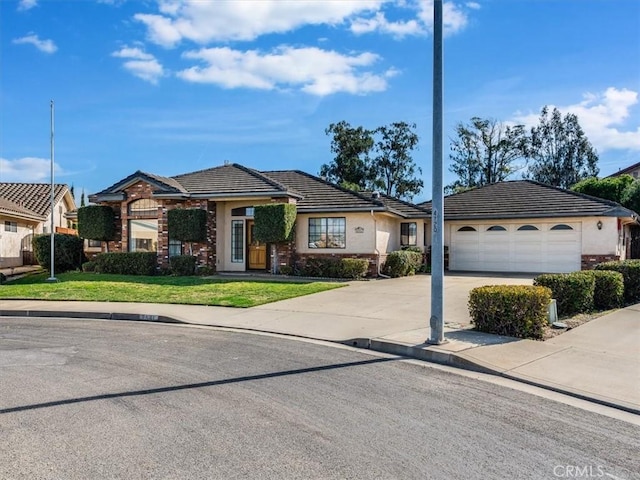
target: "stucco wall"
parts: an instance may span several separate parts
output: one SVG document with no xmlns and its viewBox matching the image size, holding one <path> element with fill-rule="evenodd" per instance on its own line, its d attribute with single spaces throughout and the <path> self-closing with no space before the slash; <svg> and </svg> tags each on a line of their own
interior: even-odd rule
<svg viewBox="0 0 640 480">
<path fill-rule="evenodd" d="M 24 238 L 34 233 L 37 223 L 24 220 L 13 217 L 0 215 L 0 267 L 2 268 L 19 266 L 23 264 L 22 251 L 22 242 Z M 5 221 L 17 222 L 17 232 L 5 231 Z"/>
</svg>

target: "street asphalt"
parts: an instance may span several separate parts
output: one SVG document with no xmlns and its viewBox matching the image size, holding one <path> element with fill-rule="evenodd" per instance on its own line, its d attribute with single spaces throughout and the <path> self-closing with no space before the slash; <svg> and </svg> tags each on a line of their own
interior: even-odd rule
<svg viewBox="0 0 640 480">
<path fill-rule="evenodd" d="M 3 300 L 0 304 L 0 316 L 42 316 L 117 319 L 176 322 L 268 332 L 331 341 L 499 375 L 640 414 L 640 303 L 598 318 L 545 342 L 517 339 L 475 332 L 471 328 L 467 305 L 469 290 L 478 286 L 497 284 L 531 284 L 533 276 L 523 275 L 494 275 L 490 276 L 448 273 L 445 277 L 445 345 L 429 345 L 424 342 L 429 338 L 430 276 L 422 275 L 394 279 L 357 282 L 349 282 L 346 287 L 247 309 L 181 305 L 126 303 L 67 302 L 25 300 Z"/>
<path fill-rule="evenodd" d="M 54 318 L 3 317 L 0 323 L 0 478 L 8 480 L 29 478 L 70 480 L 103 478 L 276 479 L 522 479 L 591 478 L 640 479 L 640 426 L 624 421 L 523 392 L 419 362 L 408 362 L 389 355 L 269 335 L 232 332 L 192 326 Z"/>
</svg>

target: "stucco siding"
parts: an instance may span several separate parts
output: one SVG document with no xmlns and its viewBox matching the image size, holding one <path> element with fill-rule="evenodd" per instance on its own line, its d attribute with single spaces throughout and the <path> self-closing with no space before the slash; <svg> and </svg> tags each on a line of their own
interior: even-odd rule
<svg viewBox="0 0 640 480">
<path fill-rule="evenodd" d="M 371 254 L 375 253 L 375 247 L 376 237 L 374 220 L 370 213 L 319 213 L 317 214 L 298 214 L 296 221 L 296 252 L 303 254 L 307 254 L 311 253 L 318 254 L 329 254 L 333 253 L 340 254 Z M 309 218 L 328 218 L 336 218 L 340 217 L 345 218 L 345 248 L 309 248 Z"/>
<path fill-rule="evenodd" d="M 5 216 L 0 216 L 0 267 L 5 268 L 19 266 L 23 264 L 22 251 L 22 243 L 24 238 L 30 236 L 34 231 L 36 224 L 27 222 L 13 217 Z M 17 223 L 16 232 L 8 231 L 5 230 L 5 221 Z"/>
</svg>

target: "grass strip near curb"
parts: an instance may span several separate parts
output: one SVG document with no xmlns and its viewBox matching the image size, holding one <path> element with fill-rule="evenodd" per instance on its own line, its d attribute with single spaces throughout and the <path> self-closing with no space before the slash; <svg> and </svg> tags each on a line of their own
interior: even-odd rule
<svg viewBox="0 0 640 480">
<path fill-rule="evenodd" d="M 0 299 L 18 299 L 149 303 L 183 304 L 238 307 L 245 308 L 310 294 L 341 287 L 345 284 L 324 282 L 292 282 L 274 281 L 218 279 L 195 277 L 145 276 L 131 276 L 76 272 L 57 274 L 58 283 L 46 283 L 47 273 L 31 275 L 0 285 Z"/>
</svg>

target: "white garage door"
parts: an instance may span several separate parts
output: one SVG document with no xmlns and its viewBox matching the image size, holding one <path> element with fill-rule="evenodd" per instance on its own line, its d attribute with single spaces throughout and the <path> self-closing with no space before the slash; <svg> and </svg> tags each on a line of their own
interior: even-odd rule
<svg viewBox="0 0 640 480">
<path fill-rule="evenodd" d="M 465 271 L 526 272 L 569 272 L 581 269 L 581 232 L 579 223 L 573 223 L 465 224 L 451 224 L 450 269 Z"/>
</svg>

